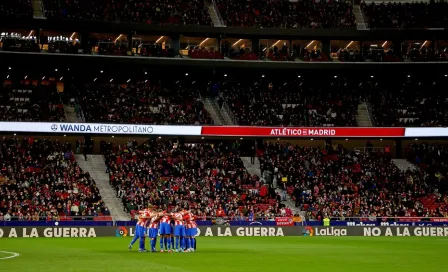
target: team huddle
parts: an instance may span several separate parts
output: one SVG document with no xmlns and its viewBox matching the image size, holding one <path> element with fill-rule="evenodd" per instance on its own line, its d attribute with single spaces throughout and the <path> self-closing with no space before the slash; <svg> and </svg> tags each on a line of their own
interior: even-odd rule
<svg viewBox="0 0 448 272">
<path fill-rule="evenodd" d="M 198 232 L 197 225 L 194 220 L 193 214 L 189 211 L 179 209 L 174 213 L 168 213 L 164 211 L 159 211 L 157 212 L 150 209 L 139 211 L 139 217 L 136 226 L 135 235 L 128 248 L 131 250 L 134 243 L 139 239 L 139 252 L 146 252 L 145 245 L 145 238 L 149 236 L 150 244 L 150 252 L 156 252 L 157 237 L 160 235 L 160 252 L 194 252 L 196 248 L 196 236 Z"/>
</svg>

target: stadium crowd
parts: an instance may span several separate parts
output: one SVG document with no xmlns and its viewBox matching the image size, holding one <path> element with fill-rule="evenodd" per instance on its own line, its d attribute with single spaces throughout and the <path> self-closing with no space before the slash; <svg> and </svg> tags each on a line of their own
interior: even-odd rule
<svg viewBox="0 0 448 272">
<path fill-rule="evenodd" d="M 446 96 L 443 93 L 443 88 L 446 83 L 447 77 L 437 78 L 424 78 L 409 75 L 397 80 L 388 80 L 386 79 L 380 80 L 373 78 L 365 82 L 363 87 L 369 95 L 369 100 L 376 126 L 386 127 L 391 126 L 414 127 L 433 127 L 446 126 L 448 123 L 448 117 Z"/>
<path fill-rule="evenodd" d="M 225 99 L 236 118 L 239 125 L 297 126 L 357 126 L 356 115 L 359 102 L 359 94 L 355 91 L 358 86 L 353 82 L 349 82 L 345 79 L 336 77 L 328 80 L 322 79 L 315 81 L 301 78 L 285 80 L 269 80 L 262 78 L 260 80 L 235 82 L 229 81 L 223 82 L 220 87 L 221 95 Z"/>
<path fill-rule="evenodd" d="M 293 2 L 286 0 L 253 1 L 237 0 L 218 0 L 217 5 L 223 19 L 227 26 L 245 27 L 257 27 L 266 28 L 270 27 L 289 28 L 352 28 L 356 27 L 355 18 L 352 10 L 352 6 L 346 2 L 340 1 L 316 1 L 306 0 Z"/>
<path fill-rule="evenodd" d="M 8 138 L 2 137 L 0 143 L 0 221 L 21 220 L 49 220 L 53 221 L 66 220 L 71 220 L 73 216 L 87 217 L 110 214 L 103 202 L 94 181 L 89 174 L 80 169 L 75 160 L 70 142 L 65 143 L 52 139 L 25 137 L 21 139 L 13 137 Z"/>
<path fill-rule="evenodd" d="M 350 151 L 340 145 L 329 145 L 324 148 L 297 146 L 288 143 L 280 142 L 275 143 L 267 142 L 264 147 L 260 157 L 262 171 L 273 173 L 273 182 L 278 184 L 289 192 L 295 200 L 298 207 L 307 212 L 307 217 L 311 219 L 321 219 L 327 216 L 334 218 L 363 217 L 367 218 L 378 217 L 406 217 L 413 216 L 426 217 L 430 216 L 443 217 L 447 215 L 448 200 L 446 179 L 439 174 L 439 179 L 425 171 L 418 170 L 402 172 L 385 154 L 373 152 L 367 148 L 367 153 L 359 150 Z M 435 201 L 428 200 L 436 195 L 441 205 L 434 205 Z M 286 178 L 287 183 L 281 183 L 282 178 Z"/>
<path fill-rule="evenodd" d="M 448 27 L 448 16 L 445 15 L 448 10 L 448 4 L 443 1 L 434 1 L 432 0 L 427 3 L 425 2 L 400 3 L 402 2 L 388 3 L 381 3 L 379 4 L 372 2 L 367 5 L 364 1 L 361 5 L 366 21 L 370 28 L 443 28 Z"/>
<path fill-rule="evenodd" d="M 203 25 L 212 25 L 211 20 L 206 7 L 203 1 L 195 0 L 191 1 L 181 0 L 129 0 L 107 1 L 96 0 L 88 1 L 70 0 L 66 1 L 54 0 L 44 0 L 45 12 L 47 18 L 61 18 L 75 20 L 87 20 L 117 22 L 132 22 L 148 24 Z"/>
<path fill-rule="evenodd" d="M 142 146 L 131 143 L 115 146 L 109 146 L 105 152 L 106 163 L 110 177 L 111 185 L 116 189 L 117 197 L 121 198 L 127 211 L 140 210 L 150 205 L 166 208 L 171 208 L 181 207 L 194 210 L 194 214 L 203 219 L 210 216 L 235 218 L 252 217 L 262 217 L 271 218 L 281 210 L 278 195 L 260 182 L 259 178 L 248 173 L 238 154 L 239 143 L 196 144 L 180 143 L 151 139 Z"/>
<path fill-rule="evenodd" d="M 48 85 L 43 85 L 39 83 L 37 86 L 30 84 L 0 84 L 0 121 L 64 121 L 65 117 L 64 108 L 54 84 Z"/>
<path fill-rule="evenodd" d="M 196 124 L 212 124 L 213 120 L 209 116 L 202 103 L 199 98 L 199 91 L 190 85 L 181 81 L 165 82 L 163 86 L 161 82 L 145 82 L 140 82 L 132 83 L 125 86 L 113 83 L 103 84 L 93 84 L 81 87 L 79 90 L 81 97 L 80 101 L 86 120 L 92 122 L 138 123 L 165 124 L 175 124 L 179 125 Z"/>
<path fill-rule="evenodd" d="M 14 1 L 0 1 L 0 18 L 3 19 L 28 19 L 32 18 L 33 12 L 31 5 L 31 0 L 16 0 Z"/>
</svg>

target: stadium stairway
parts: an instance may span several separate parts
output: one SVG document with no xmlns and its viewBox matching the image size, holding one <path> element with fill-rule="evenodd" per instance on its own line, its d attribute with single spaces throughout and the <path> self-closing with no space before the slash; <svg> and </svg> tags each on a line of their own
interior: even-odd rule
<svg viewBox="0 0 448 272">
<path fill-rule="evenodd" d="M 220 112 L 221 110 L 221 115 L 223 116 L 226 125 L 237 125 L 233 114 L 228 105 L 227 102 L 224 102 L 223 107 L 221 107 Z"/>
<path fill-rule="evenodd" d="M 226 123 L 224 118 L 222 115 L 218 104 L 214 98 L 202 98 L 202 102 L 203 102 L 205 108 L 210 115 L 213 120 L 215 125 L 226 125 Z"/>
<path fill-rule="evenodd" d="M 403 171 L 412 170 L 410 171 L 418 170 L 418 169 L 415 165 L 404 159 L 392 159 L 393 163 L 402 171 Z"/>
<path fill-rule="evenodd" d="M 259 160 L 256 157 L 255 160 L 255 164 L 252 164 L 251 162 L 251 158 L 249 157 L 241 157 L 241 159 L 243 162 L 246 169 L 251 175 L 255 175 L 259 177 L 259 178 L 263 178 L 261 176 L 261 169 Z"/>
<path fill-rule="evenodd" d="M 210 4 L 208 6 L 208 12 L 212 21 L 214 27 L 226 27 L 222 20 L 220 16 L 219 11 L 214 0 L 212 0 Z"/>
<path fill-rule="evenodd" d="M 125 212 L 122 204 L 119 198 L 116 197 L 116 193 L 114 189 L 110 186 L 109 181 L 109 176 L 106 172 L 106 168 L 104 158 L 102 155 L 88 155 L 88 159 L 86 162 L 83 155 L 76 155 L 76 160 L 81 168 L 85 171 L 89 172 L 91 176 L 95 181 L 96 185 L 99 190 L 103 200 L 110 212 L 115 221 L 128 221 L 132 219 L 129 214 Z"/>
<path fill-rule="evenodd" d="M 262 177 L 261 172 L 261 168 L 259 160 L 255 157 L 255 162 L 253 165 L 251 162 L 251 158 L 249 157 L 240 157 L 243 162 L 245 167 L 250 174 L 258 176 L 264 183 L 265 181 L 264 177 Z M 283 204 L 291 210 L 293 214 L 301 214 L 301 213 L 300 209 L 295 207 L 295 203 L 292 199 L 287 193 L 287 192 L 281 189 L 277 188 L 276 191 L 281 197 L 282 199 L 282 204 Z"/>
<path fill-rule="evenodd" d="M 359 127 L 373 127 L 369 112 L 367 107 L 367 103 L 366 102 L 362 102 L 364 103 L 358 105 L 358 108 L 356 117 L 357 123 Z"/>
<path fill-rule="evenodd" d="M 353 8 L 353 12 L 357 26 L 357 30 L 369 30 L 366 23 L 365 22 L 364 14 L 363 13 L 360 5 L 354 5 Z"/>
<path fill-rule="evenodd" d="M 33 18 L 36 19 L 46 19 L 46 17 L 44 15 L 44 7 L 42 1 L 43 0 L 33 0 L 31 1 L 33 12 Z"/>
<path fill-rule="evenodd" d="M 71 106 L 64 105 L 64 108 L 67 122 L 69 122 L 78 123 L 83 122 L 82 118 L 78 118 L 75 111 L 75 108 Z"/>
</svg>

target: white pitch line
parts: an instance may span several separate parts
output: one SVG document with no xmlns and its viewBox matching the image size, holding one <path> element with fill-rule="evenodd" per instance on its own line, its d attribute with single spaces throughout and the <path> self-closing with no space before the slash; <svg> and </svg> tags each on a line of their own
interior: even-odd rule
<svg viewBox="0 0 448 272">
<path fill-rule="evenodd" d="M 19 256 L 21 255 L 19 253 L 4 251 L 0 251 L 0 253 L 4 253 L 12 255 L 10 256 L 4 257 L 0 257 L 0 261 L 1 260 L 11 259 Z"/>
</svg>

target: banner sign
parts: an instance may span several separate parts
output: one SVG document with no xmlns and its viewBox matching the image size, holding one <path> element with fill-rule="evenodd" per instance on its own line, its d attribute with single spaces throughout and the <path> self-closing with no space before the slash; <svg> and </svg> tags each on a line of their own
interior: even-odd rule
<svg viewBox="0 0 448 272">
<path fill-rule="evenodd" d="M 202 129 L 202 135 L 215 136 L 236 136 L 240 137 L 245 136 L 270 137 L 401 137 L 405 136 L 405 128 L 371 128 L 349 127 L 342 128 L 340 127 L 295 127 L 269 127 L 219 126 L 204 126 Z"/>
<path fill-rule="evenodd" d="M 0 132 L 19 132 L 42 133 L 83 134 L 135 135 L 175 135 L 190 136 L 249 137 L 304 137 L 308 138 L 329 137 L 363 137 L 376 138 L 399 137 L 448 137 L 448 128 L 436 127 L 414 128 L 380 127 L 268 127 L 246 126 L 194 126 L 188 125 L 184 126 L 170 125 L 123 124 L 103 123 L 64 123 L 42 122 L 0 122 Z"/>
<path fill-rule="evenodd" d="M 53 221 L 45 221 L 0 221 L 0 227 L 51 227 L 55 226 L 64 227 L 89 227 L 114 226 L 114 221 L 84 221 L 80 220 L 74 221 L 61 221 L 57 222 Z M 448 221 L 444 218 L 434 218 L 429 221 L 398 221 L 394 222 L 370 221 L 331 221 L 331 226 L 448 226 Z M 285 217 L 277 217 L 275 221 L 260 220 L 256 221 L 230 220 L 220 225 L 241 226 L 317 226 L 322 226 L 322 221 L 306 221 L 302 222 L 300 217 L 293 218 Z M 134 227 L 137 221 L 115 221 L 115 226 L 123 226 Z M 196 221 L 198 226 L 214 226 L 213 221 L 209 220 L 203 221 Z"/>
<path fill-rule="evenodd" d="M 394 222 L 389 222 L 367 221 L 360 221 L 356 222 L 352 221 L 351 222 L 339 221 L 333 221 L 330 223 L 334 226 L 448 226 L 448 222 L 440 221 L 418 221 L 408 222 L 404 221 Z"/>
<path fill-rule="evenodd" d="M 310 226 L 300 227 L 255 226 L 241 227 L 236 227 L 215 226 L 211 227 L 198 227 L 198 236 L 207 236 L 228 237 L 232 236 L 253 237 L 259 237 L 264 236 L 268 237 L 291 236 L 364 236 L 368 237 L 387 236 L 396 236 L 401 237 L 412 236 L 435 237 L 448 237 L 448 227 L 418 227 L 414 226 L 408 227 L 404 226 L 384 227 L 341 227 L 337 226 L 327 227 L 314 227 Z M 40 237 L 47 238 L 91 238 L 112 236 L 121 237 L 134 237 L 135 228 L 121 226 L 119 227 L 22 227 L 0 227 L 0 238 L 36 238 Z"/>
<path fill-rule="evenodd" d="M 124 124 L 115 124 L 85 123 L 62 123 L 40 122 L 0 122 L 0 132 L 30 132 L 53 133 L 76 134 L 104 134 L 127 135 L 174 135 L 197 136 L 201 135 L 201 126 L 181 126 L 159 125 L 146 125 Z"/>
<path fill-rule="evenodd" d="M 277 226 L 294 226 L 294 222 L 292 217 L 276 217 L 275 220 Z"/>
</svg>

